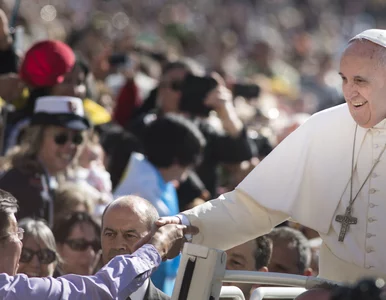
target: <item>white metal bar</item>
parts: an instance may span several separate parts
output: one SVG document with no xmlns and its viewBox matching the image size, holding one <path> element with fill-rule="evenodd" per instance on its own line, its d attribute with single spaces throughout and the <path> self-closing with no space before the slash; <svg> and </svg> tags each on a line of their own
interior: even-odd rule
<svg viewBox="0 0 386 300">
<path fill-rule="evenodd" d="M 303 288 L 289 287 L 259 287 L 254 290 L 251 295 L 250 300 L 254 300 L 271 299 L 293 299 L 295 298 L 299 295 L 306 291 L 307 290 Z"/>
<path fill-rule="evenodd" d="M 236 300 L 245 300 L 245 299 L 244 295 L 240 288 L 233 286 L 223 286 L 221 289 L 220 294 L 220 298 L 230 298 Z"/>
<path fill-rule="evenodd" d="M 308 289 L 321 286 L 326 287 L 339 286 L 340 283 L 327 280 L 321 278 L 304 276 L 298 275 L 268 272 L 237 271 L 226 270 L 224 277 L 222 280 L 223 282 L 244 283 L 255 283 L 271 285 L 289 286 L 298 287 L 302 287 Z"/>
</svg>

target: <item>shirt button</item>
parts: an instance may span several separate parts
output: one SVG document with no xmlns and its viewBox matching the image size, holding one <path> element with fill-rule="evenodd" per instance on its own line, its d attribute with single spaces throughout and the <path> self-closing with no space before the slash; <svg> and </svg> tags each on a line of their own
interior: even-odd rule
<svg viewBox="0 0 386 300">
<path fill-rule="evenodd" d="M 374 171 L 374 173 L 372 173 L 371 177 L 373 178 L 377 178 L 378 177 L 378 173 L 377 175 Z"/>
<path fill-rule="evenodd" d="M 377 190 L 373 188 L 372 187 L 369 191 L 370 194 L 372 194 L 376 193 Z"/>
<path fill-rule="evenodd" d="M 368 217 L 368 222 L 370 222 L 371 223 L 376 221 L 376 219 L 371 217 L 369 219 Z"/>
<path fill-rule="evenodd" d="M 371 247 L 367 247 L 366 250 L 367 253 L 371 253 L 376 251 Z"/>
<path fill-rule="evenodd" d="M 374 147 L 375 148 L 379 148 L 379 144 L 375 144 Z"/>
<path fill-rule="evenodd" d="M 366 236 L 367 238 L 371 238 L 371 237 L 375 236 L 375 234 L 369 233 L 367 233 Z"/>
<path fill-rule="evenodd" d="M 367 265 L 365 267 L 366 269 L 370 269 L 374 267 L 375 266 Z"/>
<path fill-rule="evenodd" d="M 381 161 L 379 160 L 381 159 L 374 159 L 373 162 L 375 164 Z"/>
</svg>

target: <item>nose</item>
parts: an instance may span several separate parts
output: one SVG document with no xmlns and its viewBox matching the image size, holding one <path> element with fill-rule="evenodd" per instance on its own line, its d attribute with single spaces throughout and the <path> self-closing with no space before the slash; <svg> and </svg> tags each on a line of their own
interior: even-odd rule
<svg viewBox="0 0 386 300">
<path fill-rule="evenodd" d="M 34 255 L 33 256 L 30 263 L 31 265 L 32 266 L 38 268 L 40 268 L 40 262 L 36 254 Z"/>
<path fill-rule="evenodd" d="M 342 88 L 345 99 L 349 101 L 358 96 L 359 94 L 358 90 L 357 89 L 354 84 L 350 83 L 348 83 L 342 86 L 344 87 Z"/>
<path fill-rule="evenodd" d="M 122 251 L 127 252 L 128 250 L 131 251 L 130 247 L 126 240 L 125 240 L 121 234 L 118 234 L 115 243 L 114 248 L 118 250 L 118 251 Z"/>
</svg>

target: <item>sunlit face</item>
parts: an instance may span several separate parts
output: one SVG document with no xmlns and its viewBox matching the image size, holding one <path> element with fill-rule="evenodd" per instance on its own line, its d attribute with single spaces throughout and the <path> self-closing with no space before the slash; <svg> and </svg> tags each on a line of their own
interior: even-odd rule
<svg viewBox="0 0 386 300">
<path fill-rule="evenodd" d="M 2 237 L 0 240 L 0 273 L 6 273 L 11 276 L 15 275 L 19 265 L 19 260 L 21 252 L 22 247 L 22 243 L 17 234 L 18 228 L 16 219 L 13 213 L 9 217 L 9 226 L 2 235 Z"/>
<path fill-rule="evenodd" d="M 149 232 L 147 224 L 144 218 L 139 213 L 135 213 L 131 207 L 126 205 L 113 204 L 109 207 L 104 216 L 101 240 L 102 246 L 102 255 L 104 264 L 108 263 L 113 258 L 117 255 L 128 254 L 133 253 L 134 249 L 133 247 L 138 240 L 143 237 Z"/>
<path fill-rule="evenodd" d="M 96 242 L 100 247 L 99 238 L 95 229 L 89 222 L 82 222 L 75 225 L 66 240 L 74 242 L 79 245 L 89 244 L 83 248 L 74 248 L 72 243 L 67 244 L 67 243 L 57 245 L 58 251 L 64 261 L 62 267 L 64 274 L 92 275 L 98 258 L 98 250 L 93 248 L 91 244 Z"/>
<path fill-rule="evenodd" d="M 342 78 L 342 86 L 344 97 L 348 105 L 351 114 L 356 123 L 360 126 L 366 128 L 371 128 L 386 118 L 386 66 L 380 62 L 379 51 L 386 51 L 379 46 L 368 41 L 359 42 L 355 41 L 349 45 L 343 54 L 340 65 L 340 74 Z"/>
<path fill-rule="evenodd" d="M 30 277 L 45 277 L 52 276 L 54 272 L 56 265 L 56 259 L 50 263 L 45 263 L 45 260 L 41 261 L 38 257 L 38 255 L 34 254 L 29 262 L 22 262 L 22 257 L 26 255 L 22 254 L 21 259 L 19 263 L 18 273 L 23 273 Z M 23 250 L 21 251 L 26 251 L 31 253 L 35 253 L 42 250 L 41 254 L 52 252 L 43 241 L 39 239 L 37 240 L 30 236 L 25 236 L 23 242 Z M 46 254 L 41 256 L 47 259 L 50 255 Z"/>
<path fill-rule="evenodd" d="M 74 158 L 76 154 L 79 147 L 78 142 L 82 139 L 81 132 L 61 127 L 54 126 L 50 126 L 45 129 L 43 140 L 38 155 L 39 160 L 41 161 L 47 170 L 51 175 L 55 175 L 59 172 L 63 171 L 70 165 Z M 64 144 L 58 141 L 63 140 L 64 137 L 68 137 Z"/>
</svg>

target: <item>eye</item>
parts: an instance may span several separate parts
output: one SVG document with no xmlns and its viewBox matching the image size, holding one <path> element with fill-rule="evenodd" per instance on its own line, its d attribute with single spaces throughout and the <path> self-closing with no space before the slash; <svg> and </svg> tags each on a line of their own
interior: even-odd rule
<svg viewBox="0 0 386 300">
<path fill-rule="evenodd" d="M 236 266 L 241 266 L 242 264 L 235 260 L 231 260 L 231 264 L 235 265 Z"/>
<path fill-rule="evenodd" d="M 128 233 L 126 234 L 125 235 L 126 240 L 127 239 L 135 238 L 137 237 L 133 234 Z"/>
<path fill-rule="evenodd" d="M 114 237 L 116 234 L 112 232 L 105 232 L 105 234 L 104 235 L 108 237 Z"/>
</svg>

